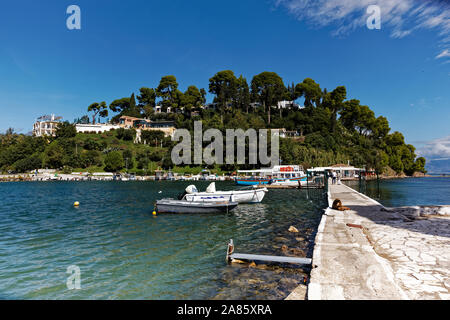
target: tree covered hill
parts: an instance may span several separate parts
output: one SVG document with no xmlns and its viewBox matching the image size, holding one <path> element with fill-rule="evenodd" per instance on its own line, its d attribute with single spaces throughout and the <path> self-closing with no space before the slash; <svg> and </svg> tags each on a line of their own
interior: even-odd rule
<svg viewBox="0 0 450 320">
<path fill-rule="evenodd" d="M 416 158 L 414 146 L 405 143 L 403 135 L 399 132 L 390 132 L 389 122 L 384 116 L 378 116 L 367 106 L 355 98 L 348 99 L 345 86 L 340 86 L 330 91 L 323 89 L 313 79 L 307 78 L 296 84 L 285 85 L 281 77 L 273 72 L 263 72 L 254 76 L 250 84 L 242 75 L 238 77 L 229 69 L 217 73 L 209 79 L 209 92 L 214 95 L 214 103 L 205 109 L 206 90 L 192 85 L 185 92 L 179 91 L 176 77 L 172 75 L 162 77 L 160 83 L 154 88 L 142 87 L 138 94 L 113 100 L 108 106 L 105 102 L 94 102 L 87 109 L 92 115 L 93 123 L 96 117 L 112 117 L 113 122 L 123 115 L 160 120 L 173 120 L 178 128 L 193 130 L 194 121 L 203 120 L 203 129 L 214 128 L 224 131 L 228 129 L 244 129 L 282 128 L 297 133 L 294 138 L 281 138 L 280 156 L 284 164 L 301 164 L 305 167 L 323 166 L 350 161 L 352 165 L 376 169 L 381 172 L 390 168 L 397 173 L 410 175 L 417 171 L 425 173 L 425 158 Z M 161 132 L 146 133 L 145 144 L 133 144 L 135 130 L 117 130 L 102 134 L 76 134 L 73 126 L 65 122 L 58 130 L 55 138 L 39 138 L 14 134 L 11 130 L 0 136 L 0 170 L 21 172 L 41 167 L 55 168 L 99 170 L 153 170 L 158 166 L 165 168 L 173 168 L 170 158 L 170 152 L 174 144 L 170 139 L 162 137 Z M 221 165 L 213 169 L 230 171 L 250 167 L 243 165 Z M 279 107 L 278 101 L 304 101 L 302 108 L 292 103 Z M 174 169 L 188 172 L 196 167 L 191 166 Z M 84 115 L 76 122 L 88 122 L 90 117 Z M 161 106 L 162 113 L 155 113 L 156 105 Z"/>
</svg>

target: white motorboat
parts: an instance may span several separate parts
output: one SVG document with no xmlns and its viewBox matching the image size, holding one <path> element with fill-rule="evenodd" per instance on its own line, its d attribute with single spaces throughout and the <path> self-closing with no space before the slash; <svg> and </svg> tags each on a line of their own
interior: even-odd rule
<svg viewBox="0 0 450 320">
<path fill-rule="evenodd" d="M 264 197 L 266 192 L 268 192 L 268 188 L 258 188 L 254 187 L 248 188 L 244 188 L 236 190 L 224 191 L 216 191 L 215 182 L 212 182 L 208 187 L 205 192 L 199 192 L 195 186 L 191 185 L 187 187 L 183 195 L 179 197 L 188 201 L 204 202 L 208 202 L 227 201 L 241 203 L 258 203 L 262 201 Z"/>
<path fill-rule="evenodd" d="M 233 210 L 238 204 L 237 202 L 230 202 L 226 201 L 212 202 L 198 201 L 200 202 L 193 201 L 169 199 L 161 199 L 156 202 L 156 208 L 159 213 L 227 213 Z"/>
<path fill-rule="evenodd" d="M 301 185 L 302 186 L 307 186 L 307 184 L 308 184 L 306 180 L 282 180 L 271 183 L 271 185 L 288 186 L 297 187 Z"/>
</svg>

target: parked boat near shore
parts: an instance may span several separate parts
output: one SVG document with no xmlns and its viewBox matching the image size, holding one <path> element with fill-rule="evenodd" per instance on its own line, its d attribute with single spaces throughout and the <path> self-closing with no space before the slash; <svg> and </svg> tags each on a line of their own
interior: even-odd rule
<svg viewBox="0 0 450 320">
<path fill-rule="evenodd" d="M 265 168 L 254 170 L 238 170 L 238 174 L 250 174 L 252 177 L 239 178 L 238 176 L 235 180 L 238 185 L 252 185 L 269 184 L 287 181 L 290 181 L 298 184 L 298 181 L 306 181 L 307 177 L 304 171 L 302 166 L 296 165 L 278 165 L 271 168 Z"/>
<path fill-rule="evenodd" d="M 279 185 L 280 186 L 293 186 L 291 187 L 306 186 L 307 184 L 307 183 L 306 179 L 300 180 L 295 180 L 288 179 L 284 180 L 279 180 L 272 183 L 270 183 L 270 185 L 275 186 Z"/>
<path fill-rule="evenodd" d="M 268 191 L 267 188 L 256 189 L 254 188 L 249 188 L 236 190 L 224 191 L 216 191 L 215 182 L 213 182 L 207 187 L 206 192 L 198 192 L 197 188 L 193 185 L 187 187 L 184 193 L 181 198 L 190 201 L 215 202 L 213 201 L 228 201 L 242 203 L 258 203 L 262 201 L 265 195 Z"/>
<path fill-rule="evenodd" d="M 232 202 L 226 201 L 216 202 L 194 201 L 181 200 L 169 199 L 162 199 L 156 201 L 156 206 L 158 213 L 218 213 L 227 213 L 233 210 L 238 204 L 237 202 Z"/>
</svg>

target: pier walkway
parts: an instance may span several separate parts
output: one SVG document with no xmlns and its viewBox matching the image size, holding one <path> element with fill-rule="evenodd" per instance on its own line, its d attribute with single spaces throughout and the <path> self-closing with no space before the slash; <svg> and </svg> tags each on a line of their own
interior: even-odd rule
<svg viewBox="0 0 450 320">
<path fill-rule="evenodd" d="M 374 200 L 344 185 L 329 185 L 328 199 L 330 208 L 328 208 L 323 216 L 316 235 L 311 275 L 307 293 L 307 299 L 347 299 L 351 300 L 366 299 L 450 299 L 450 217 L 446 215 L 410 218 L 403 213 L 387 209 Z M 330 209 L 333 199 L 340 199 L 344 205 L 352 210 L 340 211 Z"/>
</svg>

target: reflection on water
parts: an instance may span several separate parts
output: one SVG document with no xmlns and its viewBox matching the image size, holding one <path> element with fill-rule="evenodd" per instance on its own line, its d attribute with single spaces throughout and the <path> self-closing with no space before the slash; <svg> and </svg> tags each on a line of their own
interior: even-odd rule
<svg viewBox="0 0 450 320">
<path fill-rule="evenodd" d="M 176 197 L 190 182 L 25 182 L 0 184 L 0 298 L 51 299 L 203 299 L 222 298 L 229 299 L 284 298 L 308 270 L 299 268 L 230 266 L 225 263 L 226 243 L 233 237 L 238 252 L 282 255 L 282 244 L 311 257 L 311 242 L 321 214 L 321 204 L 308 200 L 305 190 L 271 190 L 261 204 L 240 205 L 230 214 L 202 215 L 151 215 L 156 200 L 165 197 Z M 81 268 L 81 290 L 68 290 L 66 268 L 75 264 Z M 234 189 L 234 184 L 229 182 L 217 182 L 217 189 Z M 291 224 L 300 230 L 297 235 L 286 231 Z M 202 191 L 208 184 L 204 182 L 195 182 Z M 72 206 L 74 201 L 80 201 L 79 209 Z"/>
</svg>

